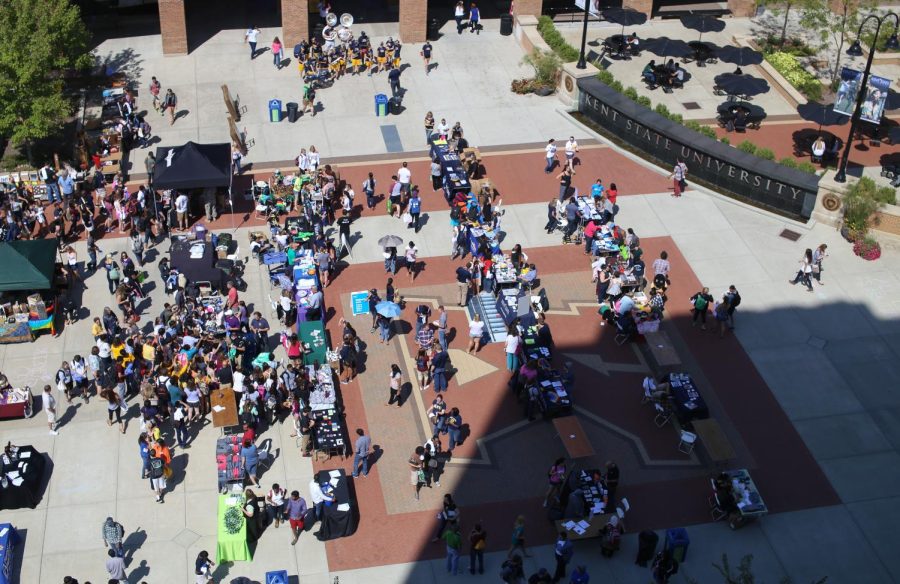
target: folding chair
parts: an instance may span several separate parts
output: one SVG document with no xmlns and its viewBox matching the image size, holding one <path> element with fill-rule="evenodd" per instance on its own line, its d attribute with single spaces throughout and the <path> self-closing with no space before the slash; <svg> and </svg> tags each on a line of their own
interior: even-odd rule
<svg viewBox="0 0 900 584">
<path fill-rule="evenodd" d="M 716 503 L 710 507 L 710 512 L 712 520 L 716 522 L 721 520 L 727 517 L 729 515 L 722 509 L 718 500 L 717 495 L 713 494 L 713 498 Z"/>
<path fill-rule="evenodd" d="M 654 419 L 654 422 L 657 427 L 661 428 L 667 424 L 670 420 L 672 415 L 672 411 L 666 408 L 657 402 L 656 404 L 654 404 L 657 413 Z"/>
<path fill-rule="evenodd" d="M 697 435 L 689 431 L 681 430 L 680 442 L 678 448 L 679 451 L 689 455 L 693 450 L 696 444 L 697 439 Z"/>
</svg>

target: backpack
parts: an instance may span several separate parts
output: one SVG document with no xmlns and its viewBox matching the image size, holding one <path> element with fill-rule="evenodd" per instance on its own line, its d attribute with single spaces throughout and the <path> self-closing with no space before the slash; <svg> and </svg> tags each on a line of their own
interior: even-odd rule
<svg viewBox="0 0 900 584">
<path fill-rule="evenodd" d="M 704 298 L 702 294 L 698 294 L 695 299 L 693 305 L 696 310 L 701 311 L 705 311 L 708 306 L 708 302 L 706 298 Z"/>
<path fill-rule="evenodd" d="M 455 206 L 451 209 L 450 214 L 450 218 L 455 221 L 459 221 L 460 217 L 460 212 L 458 207 Z"/>
<path fill-rule="evenodd" d="M 152 457 L 149 459 L 150 475 L 151 478 L 156 479 L 161 478 L 164 474 L 164 463 L 162 459 L 158 457 Z"/>
<path fill-rule="evenodd" d="M 417 370 L 422 372 L 427 371 L 427 361 L 425 358 L 419 357 L 421 358 L 417 358 L 416 363 Z"/>
</svg>

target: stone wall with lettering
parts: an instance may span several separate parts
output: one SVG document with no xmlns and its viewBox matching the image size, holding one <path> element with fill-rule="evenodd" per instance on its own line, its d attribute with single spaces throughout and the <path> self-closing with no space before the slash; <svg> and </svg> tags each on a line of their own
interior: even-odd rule
<svg viewBox="0 0 900 584">
<path fill-rule="evenodd" d="M 692 178 L 704 181 L 725 195 L 804 221 L 809 219 L 816 201 L 819 177 L 758 158 L 700 134 L 668 119 L 638 104 L 607 86 L 594 77 L 578 80 L 580 92 L 579 111 L 614 138 L 636 148 L 664 167 L 672 168 L 680 158 L 688 167 L 687 181 L 691 183 Z"/>
</svg>

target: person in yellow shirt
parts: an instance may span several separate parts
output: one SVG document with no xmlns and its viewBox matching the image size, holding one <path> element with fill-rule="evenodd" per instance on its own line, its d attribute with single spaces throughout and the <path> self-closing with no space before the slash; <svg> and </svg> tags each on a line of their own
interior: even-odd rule
<svg viewBox="0 0 900 584">
<path fill-rule="evenodd" d="M 104 334 L 105 330 L 101 320 L 98 316 L 93 319 L 93 323 L 91 327 L 91 333 L 95 341 L 103 334 Z"/>
</svg>

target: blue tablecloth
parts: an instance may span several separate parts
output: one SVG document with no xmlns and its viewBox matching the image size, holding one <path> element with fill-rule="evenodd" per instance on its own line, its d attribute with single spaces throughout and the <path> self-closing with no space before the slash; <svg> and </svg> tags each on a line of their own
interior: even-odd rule
<svg viewBox="0 0 900 584">
<path fill-rule="evenodd" d="M 704 419 L 709 417 L 709 411 L 704 399 L 697 389 L 692 379 L 689 375 L 682 373 L 674 373 L 669 375 L 670 391 L 675 411 L 680 423 L 684 424 L 694 419 Z"/>
<path fill-rule="evenodd" d="M 19 544 L 19 538 L 15 529 L 12 525 L 8 523 L 0 524 L 0 584 L 9 584 L 12 580 L 13 567 L 12 564 L 15 546 Z"/>
</svg>

